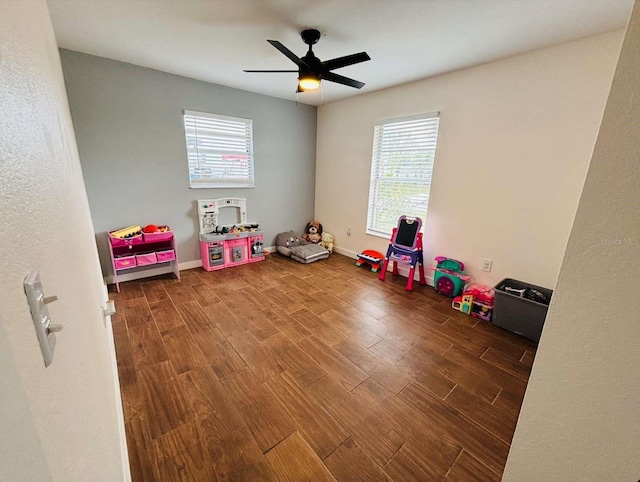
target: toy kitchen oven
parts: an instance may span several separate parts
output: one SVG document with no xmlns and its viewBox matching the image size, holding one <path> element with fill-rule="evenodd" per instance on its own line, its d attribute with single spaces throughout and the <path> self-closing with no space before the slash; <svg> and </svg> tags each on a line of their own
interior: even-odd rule
<svg viewBox="0 0 640 482">
<path fill-rule="evenodd" d="M 219 198 L 219 199 L 197 200 L 200 234 L 199 234 L 202 265 L 205 270 L 211 271 L 264 260 L 263 246 L 264 236 L 257 223 L 247 222 L 246 198 Z"/>
</svg>

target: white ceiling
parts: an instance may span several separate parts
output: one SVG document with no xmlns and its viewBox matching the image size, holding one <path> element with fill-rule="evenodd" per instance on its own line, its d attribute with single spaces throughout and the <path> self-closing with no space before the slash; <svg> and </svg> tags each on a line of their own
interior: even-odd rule
<svg viewBox="0 0 640 482">
<path fill-rule="evenodd" d="M 328 102 L 452 71 L 528 51 L 626 27 L 634 0 L 48 0 L 59 45 L 64 48 L 122 61 L 188 77 L 291 100 L 295 99 L 296 73 L 265 74 L 243 73 L 242 69 L 296 69 L 295 65 L 268 43 L 267 39 L 278 40 L 301 57 L 307 50 L 298 33 L 305 28 L 316 28 L 324 34 L 313 50 L 322 61 L 366 50 L 372 61 L 336 70 L 340 74 L 365 82 L 366 86 L 360 90 L 324 81 L 322 91 L 300 94 L 297 101 L 314 105 Z"/>
</svg>

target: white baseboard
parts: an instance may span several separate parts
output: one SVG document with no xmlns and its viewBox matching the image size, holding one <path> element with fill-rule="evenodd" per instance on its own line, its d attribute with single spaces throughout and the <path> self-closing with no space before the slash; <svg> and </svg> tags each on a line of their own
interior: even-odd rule
<svg viewBox="0 0 640 482">
<path fill-rule="evenodd" d="M 172 273 L 172 266 L 170 264 L 160 267 L 155 267 L 119 275 L 118 279 L 120 283 L 170 273 Z M 178 266 L 180 271 L 202 267 L 202 261 L 201 259 L 183 262 L 180 262 Z M 106 284 L 113 284 L 115 283 L 113 275 L 109 275 L 104 278 Z M 276 247 L 272 246 L 263 248 L 271 254 L 276 253 Z"/>
<path fill-rule="evenodd" d="M 353 259 L 357 259 L 357 255 L 358 253 L 338 247 L 334 247 L 334 252 L 344 255 Z M 405 265 L 399 264 L 398 267 L 399 274 L 404 277 L 407 278 L 409 274 L 409 268 Z M 433 286 L 433 276 L 427 275 L 431 272 L 428 267 L 425 267 L 425 275 L 426 281 L 429 286 Z M 416 271 L 414 274 L 414 280 L 419 280 L 419 273 Z M 388 267 L 387 275 L 391 274 L 391 267 Z"/>
<path fill-rule="evenodd" d="M 151 268 L 144 270 L 119 275 L 119 283 L 170 273 L 172 273 L 172 268 L 170 264 L 162 267 Z M 190 269 L 202 267 L 202 260 L 193 260 L 179 263 L 179 271 Z M 348 257 L 356 260 L 358 253 L 338 247 L 334 247 L 334 252 Z M 409 268 L 399 263 L 398 268 L 399 274 L 404 277 L 408 277 Z M 433 286 L 433 277 L 428 276 L 428 266 L 425 270 L 426 280 L 428 285 Z M 115 284 L 114 277 L 110 275 L 105 278 L 105 284 Z M 271 254 L 275 254 L 277 251 L 275 246 L 272 246 L 263 248 Z M 419 273 L 415 272 L 414 280 L 419 280 Z"/>
<path fill-rule="evenodd" d="M 357 255 L 358 253 L 335 246 L 334 247 L 334 252 L 344 255 L 353 259 L 357 259 Z"/>
<path fill-rule="evenodd" d="M 109 352 L 114 382 L 115 399 L 117 414 L 120 443 L 120 448 L 122 463 L 123 481 L 127 482 L 131 482 L 131 476 L 125 427 L 124 415 L 120 387 L 115 348 L 115 344 L 111 321 L 111 316 L 103 315 L 105 319 L 105 327 L 107 331 L 107 336 L 109 347 Z M 105 284 L 103 290 L 103 295 L 105 302 L 109 299 L 107 287 Z"/>
<path fill-rule="evenodd" d="M 118 276 L 118 280 L 120 283 L 164 274 L 171 273 L 173 269 L 171 265 L 169 264 L 161 267 L 156 267 L 138 271 L 122 274 Z M 194 261 L 180 262 L 178 266 L 180 271 L 201 267 L 203 262 L 200 260 L 192 260 Z M 105 284 L 114 284 L 115 282 L 113 275 L 105 276 Z"/>
<path fill-rule="evenodd" d="M 199 258 L 198 260 L 194 260 L 181 263 L 179 263 L 179 269 L 180 271 L 190 269 L 198 268 L 202 266 L 202 262 Z"/>
</svg>

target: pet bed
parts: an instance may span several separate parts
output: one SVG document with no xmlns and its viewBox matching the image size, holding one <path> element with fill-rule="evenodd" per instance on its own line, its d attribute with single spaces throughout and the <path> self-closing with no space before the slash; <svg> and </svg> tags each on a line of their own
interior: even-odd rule
<svg viewBox="0 0 640 482">
<path fill-rule="evenodd" d="M 305 264 L 328 258 L 330 254 L 328 250 L 318 244 L 310 243 L 304 240 L 294 231 L 279 233 L 276 238 L 276 248 L 279 253 L 285 256 Z"/>
</svg>

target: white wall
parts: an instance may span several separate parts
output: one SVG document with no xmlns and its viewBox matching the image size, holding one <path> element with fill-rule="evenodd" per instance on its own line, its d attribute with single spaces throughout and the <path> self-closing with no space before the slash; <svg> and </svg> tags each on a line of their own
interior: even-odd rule
<svg viewBox="0 0 640 482">
<path fill-rule="evenodd" d="M 552 303 L 546 322 L 504 475 L 504 480 L 521 482 L 546 480 L 615 481 L 634 481 L 640 479 L 640 326 L 637 309 L 637 300 L 640 289 L 640 195 L 640 68 L 640 3 L 636 2 L 582 194 Z"/>
<path fill-rule="evenodd" d="M 101 308 L 104 297 L 94 235 L 64 85 L 59 55 L 45 0 L 3 0 L 0 5 L 0 217 L 2 224 L 0 231 L 0 403 L 0 481 L 37 481 L 50 479 L 58 481 L 117 481 L 125 477 L 119 434 L 118 412 L 108 329 L 103 323 Z M 59 295 L 59 300 L 49 306 L 53 320 L 65 326 L 59 335 L 53 364 L 45 369 L 23 288 L 23 279 L 33 268 L 40 271 L 47 295 Z"/>
<path fill-rule="evenodd" d="M 594 143 L 621 44 L 622 32 L 614 32 L 526 54 L 433 78 L 333 103 L 318 109 L 316 192 L 316 217 L 336 238 L 336 245 L 343 250 L 357 253 L 368 248 L 386 252 L 388 240 L 365 234 L 374 123 L 379 120 L 435 111 L 441 111 L 440 129 L 425 237 L 425 263 L 429 264 L 436 255 L 444 255 L 464 261 L 475 280 L 492 284 L 508 276 L 551 288 L 555 283 Z M 492 273 L 479 271 L 483 257 L 494 259 Z M 346 226 L 352 226 L 352 236 L 346 237 Z"/>
</svg>

